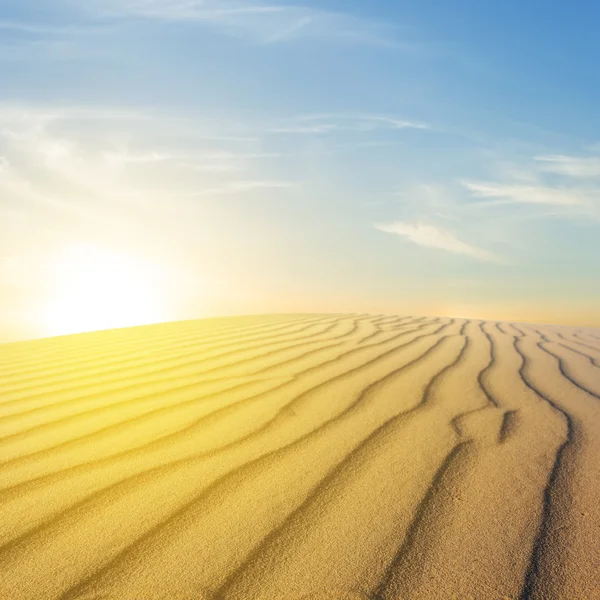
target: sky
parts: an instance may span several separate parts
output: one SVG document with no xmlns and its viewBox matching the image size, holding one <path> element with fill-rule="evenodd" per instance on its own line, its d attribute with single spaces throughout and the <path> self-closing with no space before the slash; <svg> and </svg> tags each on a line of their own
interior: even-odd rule
<svg viewBox="0 0 600 600">
<path fill-rule="evenodd" d="M 26 339 L 95 328 L 225 315 L 295 312 L 355 312 L 448 316 L 600 326 L 600 39 L 597 34 L 599 2 L 421 0 L 417 1 L 297 0 L 0 0 L 0 340 Z"/>
</svg>

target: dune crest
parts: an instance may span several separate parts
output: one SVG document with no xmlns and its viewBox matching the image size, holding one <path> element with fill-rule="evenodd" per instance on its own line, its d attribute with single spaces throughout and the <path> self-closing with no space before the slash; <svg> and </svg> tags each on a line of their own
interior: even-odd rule
<svg viewBox="0 0 600 600">
<path fill-rule="evenodd" d="M 598 330 L 449 319 L 357 314 L 309 315 L 303 314 L 207 319 L 0 345 L 0 598 L 14 600 L 427 600 L 591 600 L 600 599 L 600 338 Z"/>
</svg>

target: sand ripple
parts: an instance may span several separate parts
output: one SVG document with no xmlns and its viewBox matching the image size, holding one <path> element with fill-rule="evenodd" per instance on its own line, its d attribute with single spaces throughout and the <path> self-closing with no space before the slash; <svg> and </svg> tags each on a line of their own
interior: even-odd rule
<svg viewBox="0 0 600 600">
<path fill-rule="evenodd" d="M 600 600 L 600 334 L 599 330 L 448 319 L 345 314 L 339 315 L 280 315 L 191 321 L 0 345 L 0 598 L 8 600 L 392 600 L 397 599 Z"/>
</svg>

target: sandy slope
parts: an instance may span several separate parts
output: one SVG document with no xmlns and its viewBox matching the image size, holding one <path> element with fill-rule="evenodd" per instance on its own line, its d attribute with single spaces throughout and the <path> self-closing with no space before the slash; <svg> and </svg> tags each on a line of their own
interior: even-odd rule
<svg viewBox="0 0 600 600">
<path fill-rule="evenodd" d="M 600 331 L 446 319 L 359 315 L 278 315 L 184 322 L 0 346 L 0 599 L 5 600 L 122 600 L 347 599 L 565 599 L 600 600 Z"/>
</svg>

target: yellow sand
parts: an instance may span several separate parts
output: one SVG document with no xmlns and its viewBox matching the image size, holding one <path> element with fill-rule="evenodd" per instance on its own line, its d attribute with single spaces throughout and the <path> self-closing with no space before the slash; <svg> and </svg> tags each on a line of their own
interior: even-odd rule
<svg viewBox="0 0 600 600">
<path fill-rule="evenodd" d="M 0 345 L 0 600 L 276 600 L 324 599 L 600 600 L 600 330 L 461 320 L 344 314 L 340 315 L 282 315 L 191 321 Z"/>
</svg>

